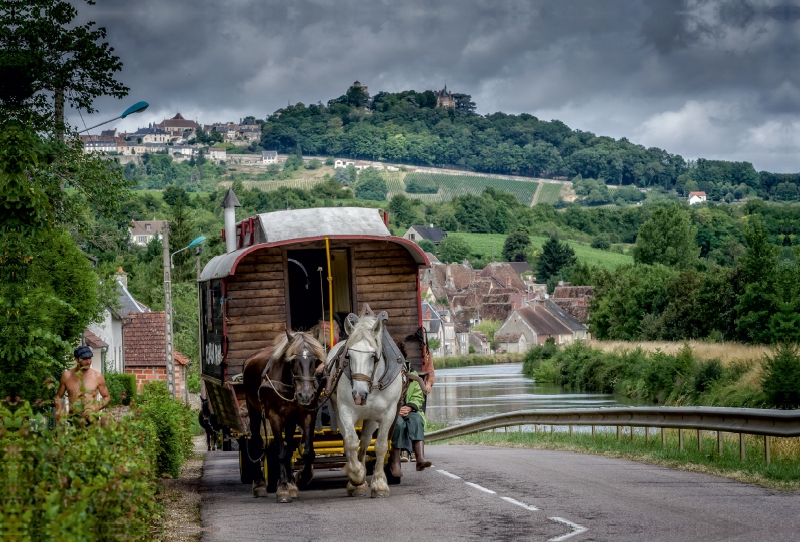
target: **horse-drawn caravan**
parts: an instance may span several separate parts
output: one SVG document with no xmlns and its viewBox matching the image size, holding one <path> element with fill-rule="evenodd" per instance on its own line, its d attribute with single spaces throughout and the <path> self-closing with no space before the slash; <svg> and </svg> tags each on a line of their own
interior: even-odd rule
<svg viewBox="0 0 800 542">
<path fill-rule="evenodd" d="M 369 419 L 368 408 L 381 404 L 380 393 L 400 394 L 398 387 L 384 381 L 397 376 L 402 363 L 401 348 L 414 369 L 420 370 L 425 347 L 420 300 L 419 269 L 430 265 L 424 253 L 415 243 L 390 235 L 387 216 L 377 209 L 339 207 L 279 211 L 262 214 L 235 223 L 233 212 L 238 202 L 230 190 L 224 199 L 226 253 L 211 260 L 205 267 L 199 281 L 203 357 L 202 375 L 208 400 L 218 420 L 238 439 L 242 482 L 254 481 L 255 496 L 265 494 L 263 471 L 271 492 L 280 486 L 294 494 L 292 466 L 306 463 L 298 482 L 307 483 L 313 474 L 310 467 L 344 466 L 350 478 L 349 492 L 358 493 L 363 474 L 355 462 L 345 465 L 345 440 L 358 438 L 363 440 L 359 461 L 384 463 L 389 427 L 380 430 L 378 441 L 372 439 L 375 423 L 366 420 L 362 439 L 346 427 L 338 427 L 336 412 L 345 418 Z M 294 415 L 276 411 L 292 403 Z M 272 439 L 276 429 L 284 432 L 284 439 Z M 264 447 L 262 452 L 262 435 L 274 445 Z M 316 456 L 307 456 L 313 440 Z M 274 425 L 281 415 L 283 425 Z M 384 470 L 376 467 L 376 477 Z"/>
</svg>

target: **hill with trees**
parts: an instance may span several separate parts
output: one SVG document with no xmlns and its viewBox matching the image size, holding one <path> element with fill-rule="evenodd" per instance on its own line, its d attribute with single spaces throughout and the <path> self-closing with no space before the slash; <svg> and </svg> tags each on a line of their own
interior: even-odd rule
<svg viewBox="0 0 800 542">
<path fill-rule="evenodd" d="M 261 146 L 292 154 L 300 147 L 305 154 L 343 156 L 429 166 L 453 166 L 482 172 L 601 180 L 608 184 L 647 188 L 658 187 L 684 194 L 694 190 L 704 190 L 713 201 L 732 201 L 751 195 L 787 201 L 800 199 L 800 174 L 758 173 L 751 163 L 701 159 L 690 161 L 662 149 L 635 144 L 626 138 L 616 139 L 571 128 L 559 120 L 543 121 L 530 114 L 511 115 L 500 112 L 479 116 L 469 95 L 455 94 L 456 108 L 438 108 L 432 91 L 380 92 L 370 99 L 360 87 L 351 87 L 346 94 L 327 103 L 290 105 L 270 116 L 263 126 Z"/>
</svg>

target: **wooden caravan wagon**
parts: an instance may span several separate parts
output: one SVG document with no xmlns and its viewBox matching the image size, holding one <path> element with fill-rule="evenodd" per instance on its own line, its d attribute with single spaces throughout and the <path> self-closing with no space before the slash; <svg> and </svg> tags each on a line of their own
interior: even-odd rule
<svg viewBox="0 0 800 542">
<path fill-rule="evenodd" d="M 389 316 L 387 328 L 393 338 L 404 342 L 409 361 L 418 370 L 422 362 L 422 345 L 412 337 L 422 327 L 419 270 L 430 265 L 424 253 L 415 243 L 392 235 L 386 224 L 387 216 L 377 209 L 344 207 L 278 211 L 259 215 L 234 223 L 232 205 L 227 205 L 225 236 L 228 252 L 211 260 L 204 268 L 199 283 L 201 305 L 202 377 L 213 410 L 220 422 L 230 429 L 234 438 L 246 438 L 248 429 L 242 385 L 236 381 L 246 359 L 271 343 L 284 330 L 307 331 L 329 315 L 331 297 L 334 316 L 341 322 L 350 312 L 359 314 L 366 303 L 375 313 L 386 311 Z M 335 422 L 330 427 L 319 415 L 315 440 L 319 463 L 331 464 L 343 461 L 344 452 Z M 332 297 L 328 289 L 328 255 L 330 259 Z"/>
</svg>

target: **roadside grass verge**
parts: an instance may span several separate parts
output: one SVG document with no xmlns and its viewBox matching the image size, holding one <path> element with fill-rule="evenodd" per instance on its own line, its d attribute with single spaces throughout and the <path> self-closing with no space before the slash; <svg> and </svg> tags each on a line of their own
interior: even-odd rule
<svg viewBox="0 0 800 542">
<path fill-rule="evenodd" d="M 453 368 L 471 366 L 490 365 L 507 363 L 522 362 L 524 354 L 517 354 L 511 353 L 491 356 L 479 355 L 474 355 L 456 356 L 440 358 L 434 358 L 434 369 Z"/>
<path fill-rule="evenodd" d="M 629 428 L 624 428 L 621 440 L 617 441 L 614 429 L 607 431 L 598 429 L 595 438 L 588 432 L 575 433 L 571 436 L 566 432 L 549 433 L 549 426 L 540 426 L 541 431 L 514 432 L 516 428 L 508 428 L 509 432 L 483 432 L 432 443 L 428 445 L 478 445 L 567 451 L 625 459 L 671 468 L 720 476 L 743 482 L 785 491 L 800 489 L 800 438 L 771 438 L 771 463 L 767 465 L 764 459 L 764 437 L 746 435 L 746 461 L 740 461 L 738 434 L 723 434 L 723 453 L 721 457 L 717 452 L 716 432 L 705 432 L 702 442 L 702 450 L 698 450 L 696 431 L 684 430 L 684 451 L 679 450 L 678 429 L 665 429 L 666 444 L 662 445 L 659 429 L 651 429 L 649 442 L 645 443 L 644 429 L 638 427 L 631 442 Z M 435 430 L 432 424 L 425 432 Z"/>
</svg>

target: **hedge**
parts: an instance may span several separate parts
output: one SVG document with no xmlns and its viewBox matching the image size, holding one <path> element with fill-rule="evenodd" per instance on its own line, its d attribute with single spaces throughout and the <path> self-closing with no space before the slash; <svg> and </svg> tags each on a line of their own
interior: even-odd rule
<svg viewBox="0 0 800 542">
<path fill-rule="evenodd" d="M 155 518 L 160 516 L 160 508 L 154 499 L 157 487 L 151 458 L 155 456 L 158 445 L 155 429 L 150 422 L 141 418 L 129 417 L 118 423 L 109 415 L 100 420 L 95 416 L 88 426 L 82 421 L 59 423 L 51 430 L 51 420 L 40 414 L 36 414 L 27 402 L 13 411 L 6 405 L 0 404 L 0 488 L 0 539 L 45 541 L 136 540 L 148 539 Z"/>
<path fill-rule="evenodd" d="M 136 397 L 137 384 L 135 375 L 122 373 L 106 373 L 105 378 L 106 382 L 111 399 L 111 406 L 122 405 L 129 405 Z"/>
</svg>

